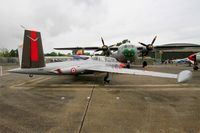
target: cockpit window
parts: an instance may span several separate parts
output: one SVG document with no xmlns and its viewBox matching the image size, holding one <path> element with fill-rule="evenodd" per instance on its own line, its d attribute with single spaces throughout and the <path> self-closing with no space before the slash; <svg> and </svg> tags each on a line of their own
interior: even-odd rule
<svg viewBox="0 0 200 133">
<path fill-rule="evenodd" d="M 94 56 L 93 58 L 92 56 L 92 60 L 100 61 L 107 62 L 117 62 L 117 60 L 115 58 L 102 56 Z"/>
</svg>

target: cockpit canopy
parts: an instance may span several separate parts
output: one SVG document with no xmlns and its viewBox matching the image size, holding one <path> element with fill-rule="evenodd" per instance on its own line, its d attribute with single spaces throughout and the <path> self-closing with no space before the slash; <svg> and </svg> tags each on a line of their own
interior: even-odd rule
<svg viewBox="0 0 200 133">
<path fill-rule="evenodd" d="M 124 44 L 119 47 L 124 49 L 125 48 L 132 49 L 130 48 L 135 48 L 135 46 L 130 43 L 128 43 L 128 42 Z"/>
<path fill-rule="evenodd" d="M 105 62 L 117 62 L 117 60 L 115 58 L 102 56 L 93 56 L 91 59 L 93 60 Z"/>
</svg>

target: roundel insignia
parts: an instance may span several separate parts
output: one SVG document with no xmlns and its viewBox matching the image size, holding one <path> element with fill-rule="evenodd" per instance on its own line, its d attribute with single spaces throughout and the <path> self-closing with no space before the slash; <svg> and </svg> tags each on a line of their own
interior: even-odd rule
<svg viewBox="0 0 200 133">
<path fill-rule="evenodd" d="M 76 73 L 76 68 L 74 66 L 72 69 L 71 67 L 71 72 L 72 74 Z"/>
</svg>

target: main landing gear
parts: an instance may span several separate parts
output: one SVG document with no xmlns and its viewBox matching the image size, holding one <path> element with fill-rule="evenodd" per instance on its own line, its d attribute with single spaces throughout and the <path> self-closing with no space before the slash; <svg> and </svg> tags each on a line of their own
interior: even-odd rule
<svg viewBox="0 0 200 133">
<path fill-rule="evenodd" d="M 145 61 L 143 61 L 142 67 L 145 68 L 147 66 L 147 62 Z"/>
<path fill-rule="evenodd" d="M 29 77 L 32 78 L 33 76 L 33 74 L 29 74 Z"/>
<path fill-rule="evenodd" d="M 111 79 L 110 75 L 109 74 L 108 72 L 104 78 L 104 84 L 107 83 L 109 83 Z"/>
<path fill-rule="evenodd" d="M 198 71 L 199 67 L 196 65 L 194 65 L 193 68 L 194 71 Z"/>
<path fill-rule="evenodd" d="M 196 71 L 199 69 L 198 64 L 195 60 L 194 63 L 193 70 Z"/>
</svg>

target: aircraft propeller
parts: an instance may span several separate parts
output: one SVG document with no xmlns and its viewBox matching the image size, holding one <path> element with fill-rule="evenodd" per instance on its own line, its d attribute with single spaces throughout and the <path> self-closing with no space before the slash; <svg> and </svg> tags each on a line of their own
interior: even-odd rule
<svg viewBox="0 0 200 133">
<path fill-rule="evenodd" d="M 157 37 L 156 35 L 150 44 L 146 44 L 141 42 L 137 42 L 140 44 L 146 47 L 146 49 L 142 50 L 142 59 L 143 57 L 148 55 L 149 51 L 152 51 L 154 47 L 153 46 L 154 43 Z"/>
<path fill-rule="evenodd" d="M 110 50 L 110 46 L 105 45 L 103 38 L 101 36 L 101 39 L 103 46 L 95 51 L 95 52 L 103 50 L 102 51 L 104 52 L 102 54 L 105 56 L 110 56 L 111 52 Z"/>
</svg>

